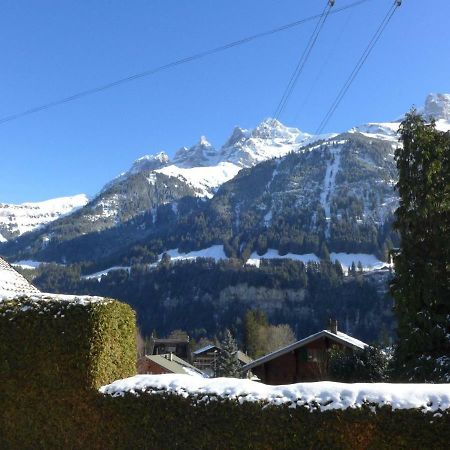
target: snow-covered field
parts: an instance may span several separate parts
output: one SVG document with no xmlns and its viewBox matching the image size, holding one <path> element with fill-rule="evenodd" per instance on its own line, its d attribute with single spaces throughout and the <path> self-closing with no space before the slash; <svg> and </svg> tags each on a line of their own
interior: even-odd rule
<svg viewBox="0 0 450 450">
<path fill-rule="evenodd" d="M 290 385 L 272 386 L 248 380 L 229 378 L 218 378 L 208 379 L 186 375 L 139 375 L 114 382 L 99 389 L 101 393 L 113 396 L 121 396 L 127 393 L 138 395 L 142 392 L 154 394 L 172 393 L 184 397 L 193 396 L 197 401 L 206 402 L 219 399 L 237 399 L 240 403 L 249 402 L 261 402 L 277 405 L 286 405 L 292 408 L 305 407 L 311 410 L 317 409 L 324 410 L 355 408 L 364 404 L 379 405 L 389 405 L 394 409 L 420 409 L 424 412 L 436 412 L 450 409 L 450 384 L 411 384 L 361 383 L 349 384 L 330 382 L 299 383 Z"/>
<path fill-rule="evenodd" d="M 314 254 L 300 254 L 288 253 L 284 255 L 279 254 L 278 250 L 274 249 L 268 249 L 266 253 L 261 256 L 256 253 L 258 252 L 253 252 L 250 256 L 246 263 L 247 265 L 251 265 L 259 267 L 262 259 L 289 259 L 302 262 L 305 264 L 312 262 L 318 263 L 321 260 Z"/>
<path fill-rule="evenodd" d="M 228 259 L 224 252 L 222 245 L 213 245 L 211 247 L 199 250 L 186 253 L 180 253 L 178 249 L 172 249 L 164 252 L 170 256 L 172 261 L 189 260 L 194 260 L 198 258 L 212 258 L 217 261 L 224 259 Z M 163 254 L 159 255 L 159 259 L 161 259 L 162 255 Z"/>
<path fill-rule="evenodd" d="M 377 270 L 390 265 L 388 263 L 378 260 L 374 255 L 359 253 L 331 253 L 330 258 L 333 262 L 338 261 L 341 265 L 345 274 L 354 261 L 356 267 L 359 261 L 360 262 L 364 271 Z M 288 253 L 284 255 L 280 255 L 277 249 L 268 249 L 266 253 L 260 256 L 255 252 L 253 252 L 247 262 L 247 264 L 259 267 L 262 259 L 289 259 L 302 262 L 306 264 L 309 262 L 313 262 L 317 263 L 321 260 L 314 254 L 300 254 Z"/>
</svg>

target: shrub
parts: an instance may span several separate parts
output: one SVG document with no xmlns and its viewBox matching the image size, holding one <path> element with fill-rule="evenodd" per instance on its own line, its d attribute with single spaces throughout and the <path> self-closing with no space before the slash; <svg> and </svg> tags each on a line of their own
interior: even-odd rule
<svg viewBox="0 0 450 450">
<path fill-rule="evenodd" d="M 52 443 L 67 443 L 71 446 L 83 442 L 98 431 L 94 428 L 99 421 L 99 410 L 93 405 L 99 400 L 94 390 L 105 383 L 135 374 L 136 355 L 135 332 L 135 315 L 130 307 L 116 301 L 104 299 L 72 298 L 53 296 L 32 298 L 23 297 L 0 303 L 0 384 L 2 392 L 0 403 L 0 448 L 53 447 Z"/>
</svg>

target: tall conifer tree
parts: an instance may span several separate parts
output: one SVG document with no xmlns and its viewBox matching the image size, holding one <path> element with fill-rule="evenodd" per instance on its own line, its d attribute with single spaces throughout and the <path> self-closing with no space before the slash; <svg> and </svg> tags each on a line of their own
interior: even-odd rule
<svg viewBox="0 0 450 450">
<path fill-rule="evenodd" d="M 450 382 L 450 133 L 444 133 L 437 130 L 433 121 L 429 124 L 414 111 L 407 115 L 400 127 L 400 136 L 404 146 L 396 150 L 396 161 L 399 174 L 398 190 L 400 197 L 400 203 L 396 213 L 396 220 L 394 226 L 399 232 L 401 237 L 401 250 L 395 258 L 395 277 L 392 287 L 398 324 L 398 362 L 401 373 L 409 381 Z"/>
</svg>

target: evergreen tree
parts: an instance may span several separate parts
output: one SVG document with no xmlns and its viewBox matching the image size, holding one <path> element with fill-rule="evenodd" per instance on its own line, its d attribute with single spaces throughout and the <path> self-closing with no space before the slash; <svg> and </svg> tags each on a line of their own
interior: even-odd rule
<svg viewBox="0 0 450 450">
<path fill-rule="evenodd" d="M 231 333 L 229 329 L 225 329 L 224 338 L 221 344 L 221 351 L 219 355 L 218 362 L 218 367 L 217 371 L 219 376 L 239 378 L 241 374 L 240 373 L 240 364 L 238 360 L 237 354 L 238 350 L 236 342 Z"/>
<path fill-rule="evenodd" d="M 263 354 L 263 350 L 260 341 L 260 328 L 268 326 L 268 322 L 267 317 L 265 313 L 259 310 L 249 310 L 246 314 L 244 320 L 244 343 L 245 349 L 249 356 L 255 358 L 261 354 Z"/>
<path fill-rule="evenodd" d="M 427 124 L 422 117 L 414 112 L 407 115 L 400 128 L 400 133 L 403 147 L 396 150 L 396 161 L 399 173 L 398 191 L 400 196 L 400 202 L 394 225 L 401 235 L 401 251 L 395 258 L 395 277 L 392 287 L 398 324 L 398 343 L 397 358 L 401 374 L 408 380 L 421 381 L 450 382 L 450 196 L 450 134 L 437 131 L 434 122 Z"/>
<path fill-rule="evenodd" d="M 389 369 L 389 358 L 386 352 L 376 347 L 368 346 L 361 350 L 356 350 L 350 353 L 343 350 L 334 348 L 330 351 L 329 368 L 329 374 L 332 380 L 349 383 L 358 382 L 380 382 L 387 381 Z"/>
</svg>

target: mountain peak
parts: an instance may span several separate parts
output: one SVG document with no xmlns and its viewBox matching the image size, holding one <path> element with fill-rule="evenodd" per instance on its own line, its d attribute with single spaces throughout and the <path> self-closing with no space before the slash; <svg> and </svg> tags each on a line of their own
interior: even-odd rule
<svg viewBox="0 0 450 450">
<path fill-rule="evenodd" d="M 440 93 L 432 93 L 427 96 L 425 103 L 425 106 L 423 111 L 426 116 L 431 116 L 438 120 L 450 120 L 450 94 Z"/>
<path fill-rule="evenodd" d="M 129 173 L 134 174 L 146 170 L 155 170 L 161 168 L 169 163 L 169 159 L 168 155 L 164 152 L 160 152 L 156 154 L 145 155 L 135 160 L 129 172 Z"/>
<path fill-rule="evenodd" d="M 284 139 L 295 140 L 297 136 L 301 133 L 299 129 L 286 127 L 286 126 L 276 119 L 272 118 L 267 118 L 260 123 L 252 132 L 252 136 L 256 138 L 267 139 Z"/>
<path fill-rule="evenodd" d="M 215 149 L 205 136 L 201 136 L 197 144 L 189 148 L 183 147 L 176 152 L 173 161 L 174 164 L 182 167 L 196 167 L 207 166 L 216 164 L 217 157 L 217 153 Z"/>
</svg>

